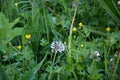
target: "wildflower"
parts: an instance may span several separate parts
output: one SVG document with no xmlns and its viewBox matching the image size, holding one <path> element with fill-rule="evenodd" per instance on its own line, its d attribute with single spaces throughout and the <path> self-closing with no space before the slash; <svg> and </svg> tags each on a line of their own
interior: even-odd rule
<svg viewBox="0 0 120 80">
<path fill-rule="evenodd" d="M 16 48 L 21 49 L 22 49 L 22 46 L 20 45 Z"/>
<path fill-rule="evenodd" d="M 116 57 L 118 57 L 119 53 L 117 50 L 114 55 Z"/>
<path fill-rule="evenodd" d="M 81 22 L 78 24 L 81 28 L 83 26 L 82 22 Z"/>
<path fill-rule="evenodd" d="M 111 63 L 113 60 L 113 58 L 111 58 L 110 61 Z"/>
<path fill-rule="evenodd" d="M 118 1 L 118 5 L 120 8 L 120 0 Z"/>
<path fill-rule="evenodd" d="M 106 30 L 108 33 L 110 31 L 110 27 L 107 27 Z"/>
<path fill-rule="evenodd" d="M 7 61 L 9 58 L 7 55 L 3 55 L 3 61 Z"/>
<path fill-rule="evenodd" d="M 71 29 L 75 32 L 78 30 L 76 29 L 78 28 L 74 27 Z"/>
<path fill-rule="evenodd" d="M 25 38 L 29 40 L 31 37 L 31 35 L 30 34 L 27 34 L 26 33 Z"/>
<path fill-rule="evenodd" d="M 97 51 L 93 52 L 90 53 L 90 58 L 95 59 L 93 60 L 97 61 L 101 60 L 99 56 L 100 56 L 100 53 Z"/>
<path fill-rule="evenodd" d="M 24 16 L 24 13 L 20 14 L 23 16 Z"/>
<path fill-rule="evenodd" d="M 64 52 L 65 48 L 64 44 L 60 41 L 54 41 L 53 43 L 52 41 L 50 48 L 51 46 L 52 51 L 56 52 L 54 53 L 60 52 L 61 54 L 63 50 Z"/>
<path fill-rule="evenodd" d="M 79 46 L 83 48 L 85 46 L 82 44 Z"/>
<path fill-rule="evenodd" d="M 95 54 L 97 57 L 101 55 L 100 54 L 98 51 L 95 51 Z"/>
<path fill-rule="evenodd" d="M 18 3 L 13 4 L 17 7 L 18 7 Z"/>
</svg>

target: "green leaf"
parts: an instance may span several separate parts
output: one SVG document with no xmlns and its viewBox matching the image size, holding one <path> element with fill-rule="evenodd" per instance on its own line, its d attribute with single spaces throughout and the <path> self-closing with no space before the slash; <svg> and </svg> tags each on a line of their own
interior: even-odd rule
<svg viewBox="0 0 120 80">
<path fill-rule="evenodd" d="M 1 63 L 0 66 L 0 80 L 7 80 L 5 75 L 4 68 L 3 70 Z"/>
<path fill-rule="evenodd" d="M 116 38 L 120 41 L 120 32 L 119 30 L 116 34 Z"/>
<path fill-rule="evenodd" d="M 35 77 L 35 75 L 39 69 L 40 69 L 44 62 L 48 54 L 46 54 L 41 62 L 38 64 L 25 75 L 25 79 L 24 77 L 23 80 L 33 80 Z"/>
<path fill-rule="evenodd" d="M 7 49 L 7 46 L 3 44 L 0 44 L 0 51 L 4 52 L 4 54 Z"/>
<path fill-rule="evenodd" d="M 67 65 L 65 69 L 67 70 L 65 71 L 72 72 L 74 71 L 74 65 Z"/>
<path fill-rule="evenodd" d="M 19 22 L 19 18 L 18 18 L 13 22 L 10 23 L 8 19 L 7 19 L 3 13 L 0 13 L 0 51 L 5 51 L 6 48 L 6 44 L 11 41 L 11 40 L 17 36 L 22 34 L 23 32 L 23 28 L 16 28 L 12 29 L 15 24 Z M 3 47 L 2 48 L 2 46 L 3 46 Z"/>
<path fill-rule="evenodd" d="M 16 28 L 12 30 L 10 30 L 6 33 L 9 35 L 6 35 L 4 40 L 4 44 L 7 44 L 9 42 L 15 37 L 22 34 L 23 30 L 23 28 Z"/>
<path fill-rule="evenodd" d="M 90 33 L 90 32 L 87 27 L 83 26 L 83 30 L 85 34 L 86 37 L 89 37 Z"/>
<path fill-rule="evenodd" d="M 41 74 L 41 75 L 39 79 L 40 80 L 46 80 L 47 75 L 48 74 L 45 73 Z"/>
</svg>

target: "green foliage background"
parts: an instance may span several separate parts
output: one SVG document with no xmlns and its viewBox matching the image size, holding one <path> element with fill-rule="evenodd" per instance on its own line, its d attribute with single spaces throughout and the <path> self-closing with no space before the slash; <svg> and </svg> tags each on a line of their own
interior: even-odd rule
<svg viewBox="0 0 120 80">
<path fill-rule="evenodd" d="M 108 79 L 115 80 L 119 80 L 120 72 L 120 64 L 119 66 L 120 54 L 119 50 L 120 48 L 119 44 L 120 42 L 120 33 L 119 29 L 120 23 L 120 12 L 117 3 L 118 0 L 61 0 L 0 0 L 0 80 L 110 80 Z M 55 65 L 53 65 L 54 54 L 50 48 L 50 44 L 54 41 L 62 41 L 65 46 L 65 50 L 62 54 L 57 54 L 55 61 Z M 96 62 L 95 60 L 90 58 L 91 53 L 93 53 L 97 50 L 100 54 L 100 60 Z M 75 10 L 77 10 L 73 26 L 71 26 Z M 71 27 L 76 27 L 77 31 L 72 31 L 71 36 L 70 33 Z M 32 35 L 30 39 L 26 39 L 25 36 L 28 34 Z M 78 24 L 81 22 L 83 25 L 81 28 Z M 105 30 L 110 26 L 110 32 Z M 18 46 L 22 46 L 22 48 L 18 50 Z M 71 43 L 70 48 L 68 47 Z"/>
</svg>

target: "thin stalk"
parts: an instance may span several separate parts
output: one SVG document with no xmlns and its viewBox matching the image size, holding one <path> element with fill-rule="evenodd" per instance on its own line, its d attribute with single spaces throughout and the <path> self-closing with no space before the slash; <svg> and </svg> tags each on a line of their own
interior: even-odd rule
<svg viewBox="0 0 120 80">
<path fill-rule="evenodd" d="M 47 22 L 46 13 L 45 9 L 43 9 L 44 13 L 43 12 L 44 17 L 44 21 L 45 27 L 47 34 L 47 38 L 49 42 L 49 32 Z"/>
<path fill-rule="evenodd" d="M 58 72 L 57 80 L 60 80 L 60 74 Z"/>
<path fill-rule="evenodd" d="M 68 55 L 70 58 L 71 54 L 71 44 L 72 32 L 73 25 L 77 11 L 77 7 L 75 7 L 75 10 L 74 15 L 72 19 L 72 23 L 71 23 L 69 36 L 68 45 Z"/>
<path fill-rule="evenodd" d="M 107 61 L 108 57 L 108 56 L 112 47 L 112 45 L 110 45 L 110 46 L 107 53 L 105 52 L 104 56 L 105 62 L 105 68 L 106 80 L 107 80 L 107 75 L 109 75 L 108 68 L 108 59 Z"/>
<path fill-rule="evenodd" d="M 114 74 L 115 75 L 116 74 L 116 70 L 117 70 L 120 59 L 120 53 L 119 53 L 115 67 Z M 115 76 L 114 75 L 114 77 L 115 77 Z"/>
<path fill-rule="evenodd" d="M 51 77 L 52 77 L 52 73 L 51 71 L 48 77 L 48 80 L 52 80 Z"/>
<path fill-rule="evenodd" d="M 75 71 L 73 71 L 73 74 L 75 78 L 75 80 L 78 80 L 77 75 L 76 76 Z"/>
<path fill-rule="evenodd" d="M 91 79 L 94 80 L 94 74 L 95 66 L 95 62 L 93 58 L 91 65 L 91 69 L 90 74 Z"/>
<path fill-rule="evenodd" d="M 105 73 L 106 77 L 105 75 L 105 80 L 107 80 L 107 75 L 108 71 L 107 66 L 107 55 L 106 57 L 107 53 L 105 51 L 104 56 L 105 62 L 104 60 L 105 68 Z M 105 50 L 105 47 L 104 48 Z"/>
<path fill-rule="evenodd" d="M 53 60 L 53 67 L 54 65 L 57 52 L 56 50 L 55 53 Z"/>
<path fill-rule="evenodd" d="M 25 59 L 23 59 L 23 73 L 25 73 Z"/>
<path fill-rule="evenodd" d="M 97 31 L 93 29 L 88 28 L 90 32 L 103 36 L 107 37 L 108 36 L 110 35 L 105 33 L 104 32 L 98 31 Z"/>
<path fill-rule="evenodd" d="M 109 54 L 112 47 L 112 44 L 110 44 L 110 46 L 108 50 L 107 56 L 107 58 Z"/>
<path fill-rule="evenodd" d="M 94 59 L 92 62 L 92 74 L 94 70 Z"/>
</svg>

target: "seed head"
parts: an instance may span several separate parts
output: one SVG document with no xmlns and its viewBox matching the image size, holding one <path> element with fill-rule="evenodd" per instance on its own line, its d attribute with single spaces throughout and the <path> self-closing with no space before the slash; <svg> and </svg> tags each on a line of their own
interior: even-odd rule
<svg viewBox="0 0 120 80">
<path fill-rule="evenodd" d="M 52 41 L 50 48 L 51 46 L 52 51 L 56 53 L 58 52 L 63 53 L 61 52 L 65 51 L 65 47 L 63 43 L 60 41 L 54 41 L 53 43 Z"/>
</svg>

